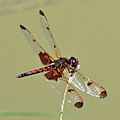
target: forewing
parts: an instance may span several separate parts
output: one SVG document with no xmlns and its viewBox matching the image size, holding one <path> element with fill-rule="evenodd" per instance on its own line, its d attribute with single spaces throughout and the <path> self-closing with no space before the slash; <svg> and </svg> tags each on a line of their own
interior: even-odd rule
<svg viewBox="0 0 120 120">
<path fill-rule="evenodd" d="M 59 49 L 54 39 L 51 31 L 50 26 L 48 22 L 47 18 L 43 12 L 43 11 L 40 10 L 39 12 L 40 16 L 40 20 L 42 27 L 42 29 L 44 33 L 47 38 L 47 39 L 50 44 L 52 48 L 55 53 L 56 57 L 59 58 L 61 57 L 61 54 Z"/>
<path fill-rule="evenodd" d="M 76 72 L 76 74 L 72 80 L 71 83 L 73 85 L 80 90 L 87 93 L 88 94 L 95 97 L 101 98 L 105 98 L 107 96 L 107 92 L 106 91 L 103 87 L 96 83 L 88 77 L 78 72 L 77 74 Z"/>
<path fill-rule="evenodd" d="M 43 64 L 46 65 L 52 63 L 53 59 L 54 60 L 45 50 L 36 40 L 34 36 L 32 34 L 27 28 L 22 25 L 20 25 L 20 27 L 29 44 L 33 50 L 34 52 L 38 54 Z"/>
</svg>

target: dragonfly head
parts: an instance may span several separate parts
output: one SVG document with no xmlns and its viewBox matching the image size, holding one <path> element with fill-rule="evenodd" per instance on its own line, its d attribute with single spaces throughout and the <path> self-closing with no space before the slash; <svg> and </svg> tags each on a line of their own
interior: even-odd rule
<svg viewBox="0 0 120 120">
<path fill-rule="evenodd" d="M 70 67 L 70 71 L 72 72 L 77 71 L 81 68 L 80 67 L 78 59 L 74 57 L 70 57 L 68 60 L 69 65 Z"/>
</svg>

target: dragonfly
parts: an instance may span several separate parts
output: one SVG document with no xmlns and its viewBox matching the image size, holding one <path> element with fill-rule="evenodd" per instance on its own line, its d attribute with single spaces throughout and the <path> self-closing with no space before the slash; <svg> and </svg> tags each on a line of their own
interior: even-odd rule
<svg viewBox="0 0 120 120">
<path fill-rule="evenodd" d="M 20 29 L 21 29 L 29 44 L 33 50 L 38 56 L 40 60 L 44 66 L 27 72 L 22 73 L 18 75 L 17 74 L 17 78 L 22 78 L 28 76 L 35 75 L 39 73 L 44 73 L 44 77 L 48 80 L 47 81 L 51 83 L 52 88 L 57 89 L 57 87 L 59 92 L 63 91 L 62 94 L 62 99 L 60 111 L 60 115 L 59 120 L 62 120 L 63 118 L 63 114 L 65 101 L 67 101 L 73 105 L 73 107 L 77 108 L 81 108 L 83 105 L 83 99 L 80 94 L 80 91 L 84 92 L 91 96 L 98 98 L 103 98 L 107 97 L 107 93 L 104 87 L 103 87 L 92 80 L 87 76 L 81 73 L 80 70 L 80 63 L 78 59 L 76 57 L 72 56 L 68 58 L 62 56 L 62 55 L 56 43 L 52 33 L 51 30 L 48 20 L 45 14 L 41 9 L 39 12 L 40 21 L 42 29 L 46 37 L 46 38 L 50 45 L 55 55 L 55 57 L 52 57 L 43 47 L 35 38 L 32 34 L 25 26 L 21 25 L 20 24 Z M 59 85 L 62 83 L 64 86 L 64 90 L 59 87 Z"/>
</svg>

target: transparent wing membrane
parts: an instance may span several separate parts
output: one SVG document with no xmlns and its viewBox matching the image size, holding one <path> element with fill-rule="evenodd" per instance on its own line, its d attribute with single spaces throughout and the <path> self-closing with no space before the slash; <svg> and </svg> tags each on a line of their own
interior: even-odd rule
<svg viewBox="0 0 120 120">
<path fill-rule="evenodd" d="M 41 51 L 45 52 L 44 51 L 46 52 L 44 48 L 37 42 L 35 38 L 32 34 L 25 26 L 21 25 L 20 26 L 20 27 L 23 33 L 29 44 L 35 53 L 39 54 L 40 50 Z"/>
<path fill-rule="evenodd" d="M 50 63 L 54 60 L 46 51 L 40 44 L 38 41 L 37 43 L 37 41 L 30 31 L 25 27 L 22 25 L 20 25 L 20 27 L 23 33 L 29 44 L 33 50 L 34 52 L 38 54 L 42 62 L 42 63 L 46 65 Z"/>
<path fill-rule="evenodd" d="M 67 101 L 75 107 L 80 108 L 83 106 L 83 100 L 81 96 L 79 94 L 74 88 L 75 87 L 73 87 L 69 84 L 67 90 L 66 97 L 66 101 Z M 63 97 L 64 91 L 66 87 L 66 84 L 68 84 L 68 82 L 67 82 L 69 78 L 66 78 L 64 77 L 59 80 L 57 81 L 52 81 L 48 80 L 48 82 L 53 89 L 62 97 Z"/>
<path fill-rule="evenodd" d="M 66 96 L 67 101 L 73 105 L 73 106 L 77 108 L 81 108 L 83 105 L 83 99 L 82 98 L 75 89 L 72 89 L 74 88 L 69 85 Z"/>
<path fill-rule="evenodd" d="M 83 105 L 83 100 L 81 96 L 79 94 L 72 86 L 69 81 L 71 81 L 71 77 L 70 76 L 68 77 L 64 77 L 60 79 L 64 81 L 65 84 L 66 82 L 64 92 L 63 94 L 61 106 L 60 113 L 60 119 L 58 120 L 62 120 L 63 116 L 64 107 L 65 101 L 66 100 L 70 103 L 75 107 L 77 108 L 81 108 Z"/>
<path fill-rule="evenodd" d="M 48 41 L 53 49 L 53 51 L 54 51 L 57 58 L 60 58 L 61 56 L 60 50 L 59 49 L 54 39 L 51 31 L 50 26 L 48 22 L 47 18 L 43 12 L 43 11 L 40 10 L 39 12 L 40 16 L 40 20 L 42 27 L 42 29 Z"/>
<path fill-rule="evenodd" d="M 94 97 L 103 98 L 105 98 L 107 96 L 107 92 L 106 91 L 103 87 L 96 83 L 92 80 L 90 80 L 90 78 L 82 74 L 81 75 L 78 71 L 78 73 L 76 73 L 75 77 L 72 79 L 71 84 L 73 85 L 80 90 L 87 93 L 88 94 Z"/>
</svg>

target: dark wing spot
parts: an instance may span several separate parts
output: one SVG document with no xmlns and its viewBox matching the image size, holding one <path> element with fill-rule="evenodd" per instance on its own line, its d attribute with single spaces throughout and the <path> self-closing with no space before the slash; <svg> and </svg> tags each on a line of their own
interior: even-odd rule
<svg viewBox="0 0 120 120">
<path fill-rule="evenodd" d="M 76 102 L 74 105 L 75 107 L 80 108 L 83 106 L 83 102 Z"/>
<path fill-rule="evenodd" d="M 74 91 L 74 89 L 68 89 L 68 92 L 70 92 Z"/>
<path fill-rule="evenodd" d="M 49 30 L 49 27 L 46 27 L 47 30 Z"/>
<path fill-rule="evenodd" d="M 26 28 L 22 25 L 20 25 L 20 28 L 26 30 Z"/>
<path fill-rule="evenodd" d="M 107 92 L 106 91 L 102 91 L 100 95 L 100 98 L 104 98 L 107 97 Z"/>
<path fill-rule="evenodd" d="M 36 42 L 35 38 L 34 40 L 33 38 L 33 42 Z"/>
<path fill-rule="evenodd" d="M 54 45 L 54 48 L 56 48 L 56 45 Z"/>
<path fill-rule="evenodd" d="M 90 81 L 86 84 L 89 86 L 93 83 Z"/>
<path fill-rule="evenodd" d="M 39 12 L 43 17 L 44 15 L 44 14 L 42 10 L 40 10 Z"/>
</svg>

